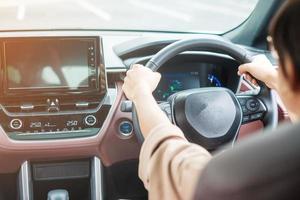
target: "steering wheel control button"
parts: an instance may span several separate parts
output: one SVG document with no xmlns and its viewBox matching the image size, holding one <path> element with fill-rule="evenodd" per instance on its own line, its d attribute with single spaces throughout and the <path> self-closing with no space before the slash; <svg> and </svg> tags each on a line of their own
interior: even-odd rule
<svg viewBox="0 0 300 200">
<path fill-rule="evenodd" d="M 255 111 L 259 110 L 260 104 L 258 101 L 259 100 L 253 99 L 249 99 L 246 103 L 246 105 L 247 109 L 253 112 L 257 112 Z"/>
<path fill-rule="evenodd" d="M 242 122 L 245 123 L 250 121 L 250 116 L 248 115 L 244 116 L 243 115 L 243 119 Z"/>
<path fill-rule="evenodd" d="M 243 115 L 247 115 L 249 112 L 249 111 L 246 106 L 242 106 L 242 109 Z"/>
<path fill-rule="evenodd" d="M 19 119 L 12 119 L 10 122 L 10 127 L 15 130 L 19 130 L 23 125 L 22 121 Z"/>
<path fill-rule="evenodd" d="M 95 116 L 93 115 L 89 115 L 85 117 L 84 121 L 87 126 L 94 126 L 96 124 L 97 120 Z"/>
<path fill-rule="evenodd" d="M 263 117 L 263 113 L 258 113 L 251 115 L 250 119 L 251 117 L 251 120 L 258 120 L 262 118 Z"/>
<path fill-rule="evenodd" d="M 243 107 L 246 103 L 247 101 L 247 98 L 239 98 L 238 100 Z"/>
<path fill-rule="evenodd" d="M 119 126 L 119 133 L 122 135 L 127 137 L 131 135 L 133 131 L 133 126 L 131 122 L 129 121 L 122 121 Z"/>
</svg>

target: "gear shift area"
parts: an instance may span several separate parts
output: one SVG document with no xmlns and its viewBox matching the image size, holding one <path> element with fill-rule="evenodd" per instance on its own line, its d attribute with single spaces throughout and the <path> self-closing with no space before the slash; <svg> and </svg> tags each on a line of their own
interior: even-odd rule
<svg viewBox="0 0 300 200">
<path fill-rule="evenodd" d="M 84 158 L 77 160 L 55 161 L 37 161 L 33 162 L 27 161 L 23 163 L 19 172 L 18 187 L 18 199 L 23 200 L 38 200 L 42 199 L 53 200 L 67 200 L 71 199 L 78 200 L 103 200 L 103 187 L 102 164 L 99 158 L 95 157 L 90 158 Z"/>
<path fill-rule="evenodd" d="M 47 200 L 69 200 L 69 194 L 67 190 L 63 189 L 55 189 L 57 190 L 52 190 L 48 192 L 48 195 Z"/>
</svg>

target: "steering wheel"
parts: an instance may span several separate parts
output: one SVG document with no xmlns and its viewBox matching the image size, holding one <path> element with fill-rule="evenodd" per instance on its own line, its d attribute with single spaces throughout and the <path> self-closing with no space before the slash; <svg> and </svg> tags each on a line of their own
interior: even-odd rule
<svg viewBox="0 0 300 200">
<path fill-rule="evenodd" d="M 167 101 L 159 105 L 174 124 L 181 128 L 187 139 L 191 142 L 199 144 L 208 150 L 214 150 L 226 143 L 232 142 L 233 145 L 239 133 L 240 125 L 256 120 L 262 120 L 265 126 L 276 128 L 278 120 L 277 105 L 275 98 L 269 88 L 263 83 L 259 81 L 260 93 L 253 95 L 235 95 L 231 90 L 224 88 L 207 88 L 191 89 L 178 92 L 170 96 Z M 225 54 L 231 57 L 241 64 L 251 62 L 251 55 L 246 49 L 242 48 L 219 36 L 204 36 L 199 38 L 182 40 L 173 43 L 169 45 L 161 50 L 149 60 L 146 66 L 154 71 L 159 70 L 162 65 L 175 56 L 187 50 L 199 50 Z M 143 142 L 144 138 L 140 129 L 137 112 L 133 104 L 132 114 L 133 118 L 134 131 L 139 141 Z"/>
</svg>

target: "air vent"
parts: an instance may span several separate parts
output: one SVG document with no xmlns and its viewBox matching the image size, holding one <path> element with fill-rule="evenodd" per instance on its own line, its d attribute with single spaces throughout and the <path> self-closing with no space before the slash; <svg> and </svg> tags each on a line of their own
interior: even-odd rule
<svg viewBox="0 0 300 200">
<path fill-rule="evenodd" d="M 7 105 L 3 107 L 9 112 L 12 113 L 25 113 L 23 112 L 32 113 L 50 112 L 73 111 L 82 110 L 95 109 L 97 108 L 100 102 L 78 102 L 74 103 L 67 103 L 61 104 L 59 105 L 57 110 L 50 110 L 48 104 L 32 104 L 32 106 L 16 105 Z"/>
</svg>

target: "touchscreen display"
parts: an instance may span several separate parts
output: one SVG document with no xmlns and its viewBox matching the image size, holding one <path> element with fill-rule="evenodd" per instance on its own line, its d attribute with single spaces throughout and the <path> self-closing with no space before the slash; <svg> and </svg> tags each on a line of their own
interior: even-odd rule
<svg viewBox="0 0 300 200">
<path fill-rule="evenodd" d="M 76 89 L 89 87 L 89 69 L 90 53 L 91 47 L 89 42 L 84 40 L 26 40 L 24 41 L 9 41 L 5 43 L 5 59 L 7 83 L 8 89 L 44 89 L 59 88 Z"/>
</svg>

